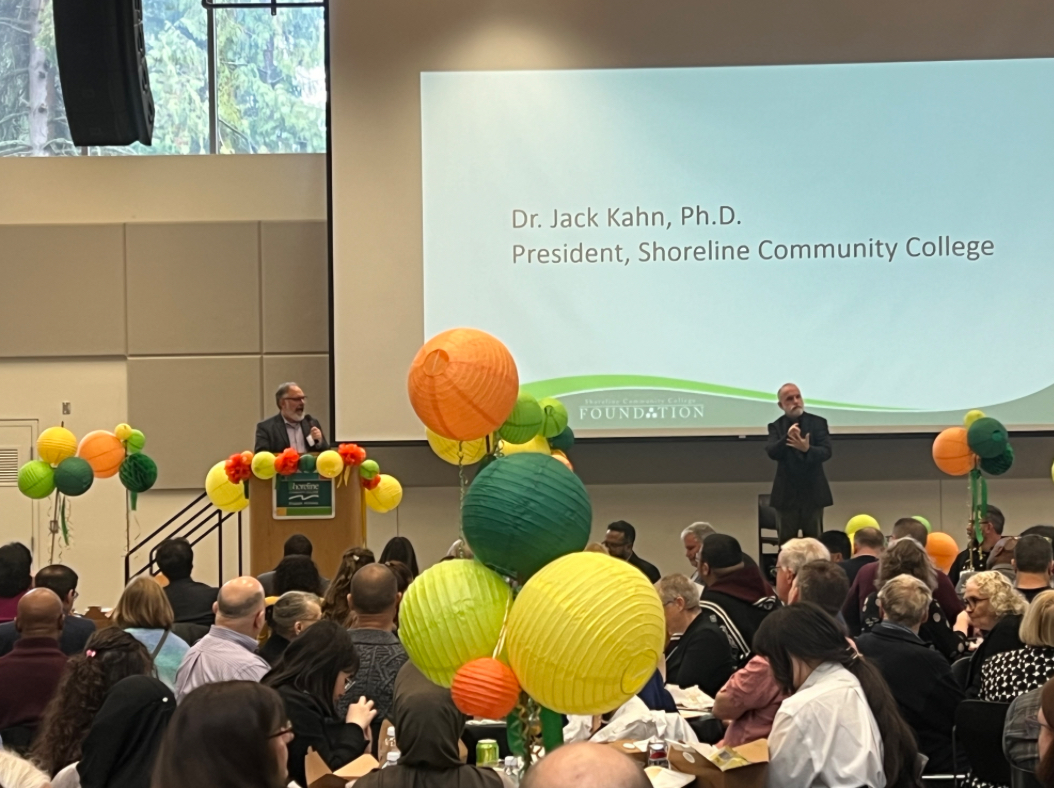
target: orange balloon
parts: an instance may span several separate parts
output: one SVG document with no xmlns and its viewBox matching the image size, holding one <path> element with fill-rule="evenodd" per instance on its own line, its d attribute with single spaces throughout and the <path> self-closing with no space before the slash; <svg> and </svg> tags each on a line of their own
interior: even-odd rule
<svg viewBox="0 0 1054 788">
<path fill-rule="evenodd" d="M 496 659 L 484 657 L 466 663 L 455 673 L 451 687 L 452 699 L 459 710 L 469 716 L 491 719 L 503 719 L 513 710 L 519 699 L 520 687 L 515 675 L 509 667 Z"/>
<path fill-rule="evenodd" d="M 497 338 L 477 329 L 459 328 L 446 331 L 430 339 L 418 352 L 411 366 L 408 381 L 409 397 L 414 410 L 426 427 L 443 437 L 459 441 L 477 440 L 497 430 L 507 419 L 516 403 L 519 390 L 518 372 L 511 353 Z"/>
<path fill-rule="evenodd" d="M 932 449 L 932 454 L 934 461 L 938 468 L 949 475 L 958 476 L 967 474 L 974 469 L 977 459 L 975 454 L 970 450 L 967 440 L 967 430 L 962 427 L 952 427 L 944 430 L 935 438 Z"/>
<path fill-rule="evenodd" d="M 928 535 L 925 549 L 927 553 L 941 571 L 947 573 L 951 568 L 959 552 L 958 546 L 954 539 L 946 533 L 934 531 Z"/>
<path fill-rule="evenodd" d="M 553 450 L 551 456 L 559 461 L 563 464 L 570 470 L 574 470 L 573 466 L 569 459 L 563 451 L 559 450 Z"/>
<path fill-rule="evenodd" d="M 88 462 L 97 478 L 108 478 L 117 474 L 125 457 L 125 450 L 120 440 L 111 432 L 103 430 L 98 430 L 87 433 L 81 440 L 76 455 Z"/>
</svg>

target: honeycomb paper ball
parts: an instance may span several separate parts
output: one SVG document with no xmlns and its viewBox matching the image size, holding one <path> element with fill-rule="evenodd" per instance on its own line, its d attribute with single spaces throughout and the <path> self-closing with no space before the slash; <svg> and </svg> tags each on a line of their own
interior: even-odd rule
<svg viewBox="0 0 1054 788">
<path fill-rule="evenodd" d="M 429 680 L 444 687 L 450 687 L 456 672 L 465 664 L 478 658 L 491 656 L 498 642 L 512 596 L 511 590 L 501 577 L 475 560 L 458 559 L 439 563 L 424 571 L 409 587 L 401 603 L 399 637 L 410 658 Z"/>
<path fill-rule="evenodd" d="M 19 470 L 17 482 L 19 491 L 31 499 L 41 499 L 47 497 L 55 488 L 54 471 L 48 463 L 42 460 L 33 460 L 24 464 Z"/>
<path fill-rule="evenodd" d="M 568 426 L 568 413 L 565 406 L 558 400 L 554 398 L 543 398 L 539 403 L 543 410 L 544 418 L 542 429 L 542 433 L 546 439 L 557 438 Z"/>
<path fill-rule="evenodd" d="M 541 432 L 544 422 L 544 416 L 542 408 L 537 399 L 529 392 L 521 390 L 512 411 L 509 416 L 499 429 L 498 434 L 505 440 L 514 444 L 522 444 L 529 441 Z"/>
<path fill-rule="evenodd" d="M 453 465 L 473 465 L 484 458 L 496 442 L 492 438 L 486 437 L 471 441 L 459 441 L 446 438 L 429 429 L 425 429 L 427 440 L 434 453 L 441 459 Z"/>
<path fill-rule="evenodd" d="M 344 462 L 340 455 L 337 451 L 331 449 L 321 452 L 316 459 L 316 471 L 322 476 L 326 478 L 334 478 L 340 475 L 344 469 Z"/>
<path fill-rule="evenodd" d="M 108 478 L 117 474 L 125 457 L 125 449 L 121 442 L 114 433 L 102 430 L 91 431 L 83 437 L 79 443 L 76 456 L 80 457 L 88 462 L 97 478 Z"/>
<path fill-rule="evenodd" d="M 158 472 L 156 463 L 148 456 L 142 453 L 127 456 L 120 468 L 120 480 L 125 488 L 136 494 L 148 491 L 156 483 Z"/>
<path fill-rule="evenodd" d="M 959 476 L 968 474 L 974 467 L 976 456 L 971 449 L 967 441 L 967 430 L 962 427 L 952 427 L 944 430 L 935 438 L 932 449 L 932 455 L 935 463 L 939 469 L 950 475 Z"/>
<path fill-rule="evenodd" d="M 988 417 L 982 417 L 973 422 L 967 430 L 967 440 L 969 448 L 982 459 L 989 459 L 1001 457 L 1009 444 L 1007 430 L 998 420 Z"/>
<path fill-rule="evenodd" d="M 513 444 L 506 441 L 502 441 L 502 453 L 507 456 L 523 453 L 533 453 L 549 455 L 551 451 L 549 444 L 545 437 L 539 434 L 532 438 L 527 443 L 521 444 Z"/>
<path fill-rule="evenodd" d="M 562 557 L 545 566 L 526 583 L 517 598 L 508 621 L 506 639 L 510 664 L 525 691 L 543 706 L 563 714 L 592 715 L 610 712 L 641 690 L 653 674 L 663 652 L 665 633 L 664 609 L 655 590 L 641 572 L 628 563 L 606 555 L 581 552 Z"/>
<path fill-rule="evenodd" d="M 1009 471 L 1013 464 L 1014 460 L 1014 452 L 1011 445 L 1007 444 L 1003 454 L 992 458 L 982 458 L 980 462 L 980 466 L 982 470 L 992 475 L 1001 475 Z"/>
<path fill-rule="evenodd" d="M 927 553 L 941 571 L 947 573 L 952 567 L 959 552 L 958 545 L 951 536 L 943 532 L 931 532 L 928 537 L 925 548 Z"/>
<path fill-rule="evenodd" d="M 561 556 L 582 550 L 588 541 L 592 520 L 591 503 L 583 483 L 573 472 L 552 457 L 540 454 L 524 453 L 498 459 L 479 472 L 465 495 L 462 510 L 463 533 L 478 560 L 499 572 L 523 582 L 548 563 Z"/>
<path fill-rule="evenodd" d="M 512 355 L 504 345 L 493 336 L 475 329 L 459 328 L 446 331 L 430 339 L 419 351 L 412 363 L 408 380 L 408 390 L 412 407 L 425 426 L 446 438 L 463 441 L 477 440 L 497 430 L 507 419 L 516 403 L 519 389 L 518 373 Z"/>
<path fill-rule="evenodd" d="M 228 479 L 225 468 L 225 461 L 220 461 L 211 468 L 206 477 L 205 488 L 210 501 L 222 511 L 232 513 L 245 509 L 249 502 L 245 496 L 243 484 L 232 484 Z"/>
<path fill-rule="evenodd" d="M 276 474 L 275 463 L 275 456 L 272 452 L 262 451 L 255 454 L 251 462 L 251 469 L 254 475 L 259 479 L 265 480 L 273 478 Z"/>
<path fill-rule="evenodd" d="M 64 495 L 71 497 L 82 495 L 92 486 L 94 479 L 94 473 L 88 462 L 81 458 L 74 456 L 70 456 L 60 462 L 54 471 L 54 479 L 55 487 Z"/>
<path fill-rule="evenodd" d="M 73 432 L 63 427 L 51 427 L 44 430 L 37 439 L 37 451 L 39 458 L 55 467 L 64 460 L 75 455 L 77 448 L 77 442 Z"/>
<path fill-rule="evenodd" d="M 380 482 L 375 488 L 365 491 L 365 502 L 374 511 L 381 513 L 386 513 L 398 507 L 403 499 L 403 489 L 401 483 L 393 476 L 386 474 L 379 474 Z"/>
<path fill-rule="evenodd" d="M 509 667 L 498 660 L 490 657 L 484 657 L 467 663 L 455 673 L 451 687 L 452 698 L 458 709 L 468 716 L 489 719 L 503 719 L 513 710 L 519 699 L 520 687 L 515 675 Z"/>
</svg>

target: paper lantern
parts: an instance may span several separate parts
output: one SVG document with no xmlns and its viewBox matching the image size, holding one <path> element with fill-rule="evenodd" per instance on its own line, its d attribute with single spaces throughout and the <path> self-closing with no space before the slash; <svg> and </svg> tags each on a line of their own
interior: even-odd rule
<svg viewBox="0 0 1054 788">
<path fill-rule="evenodd" d="M 132 428 L 126 423 L 122 423 L 115 426 L 114 433 L 115 437 L 120 441 L 127 441 L 132 433 Z"/>
<path fill-rule="evenodd" d="M 401 603 L 399 637 L 410 658 L 429 680 L 444 687 L 450 687 L 456 672 L 465 664 L 479 658 L 492 656 L 499 639 L 512 598 L 511 589 L 499 576 L 476 561 L 463 559 L 438 563 L 421 573 L 409 587 Z"/>
<path fill-rule="evenodd" d="M 964 417 L 963 422 L 964 427 L 968 429 L 975 421 L 985 417 L 984 412 L 978 409 L 974 409 L 967 412 Z"/>
<path fill-rule="evenodd" d="M 48 463 L 42 460 L 33 460 L 24 464 L 19 470 L 17 482 L 19 491 L 31 499 L 39 499 L 46 498 L 55 488 L 54 471 Z"/>
<path fill-rule="evenodd" d="M 941 571 L 947 573 L 951 568 L 959 553 L 959 549 L 954 539 L 945 532 L 931 532 L 928 537 L 925 548 L 927 553 Z"/>
<path fill-rule="evenodd" d="M 536 398 L 527 391 L 520 390 L 515 404 L 507 419 L 498 430 L 499 435 L 505 440 L 511 443 L 518 444 L 526 443 L 541 432 L 544 422 L 544 414 L 541 406 Z"/>
<path fill-rule="evenodd" d="M 334 478 L 340 475 L 344 469 L 344 462 L 340 455 L 337 451 L 331 449 L 321 452 L 316 459 L 315 467 L 317 472 L 322 476 L 326 478 Z"/>
<path fill-rule="evenodd" d="M 155 462 L 148 456 L 141 452 L 127 456 L 120 468 L 120 481 L 130 493 L 130 508 L 134 511 L 137 507 L 137 499 L 138 495 L 151 489 L 157 480 L 158 470 Z"/>
<path fill-rule="evenodd" d="M 935 438 L 932 449 L 932 454 L 934 461 L 938 468 L 949 475 L 958 476 L 965 475 L 975 468 L 976 457 L 971 450 L 967 441 L 967 429 L 960 427 L 952 427 L 944 430 Z"/>
<path fill-rule="evenodd" d="M 554 398 L 544 398 L 538 402 L 542 408 L 544 416 L 542 434 L 546 439 L 558 437 L 568 426 L 568 413 L 565 406 L 558 400 Z"/>
<path fill-rule="evenodd" d="M 451 687 L 451 696 L 458 709 L 468 716 L 489 719 L 503 719 L 513 710 L 519 699 L 520 687 L 515 675 L 509 667 L 498 660 L 490 657 L 485 657 L 466 663 L 455 673 Z"/>
<path fill-rule="evenodd" d="M 465 495 L 462 510 L 463 533 L 477 559 L 499 572 L 523 582 L 548 563 L 561 556 L 582 550 L 588 542 L 592 519 L 592 511 L 589 497 L 581 480 L 562 464 L 548 456 L 537 454 L 518 454 L 495 461 L 479 472 Z"/>
<path fill-rule="evenodd" d="M 489 436 L 473 441 L 462 442 L 445 438 L 429 429 L 425 429 L 427 440 L 434 453 L 444 461 L 454 465 L 472 465 L 483 459 L 495 445 L 495 440 Z"/>
<path fill-rule="evenodd" d="M 265 480 L 273 478 L 277 472 L 275 466 L 275 455 L 267 451 L 262 451 L 254 454 L 251 464 L 252 473 L 259 479 Z"/>
<path fill-rule="evenodd" d="M 548 455 L 552 452 L 548 442 L 543 435 L 537 435 L 525 444 L 514 444 L 507 442 L 502 443 L 502 453 L 508 456 L 523 453 L 534 453 Z"/>
<path fill-rule="evenodd" d="M 220 461 L 211 468 L 206 477 L 205 488 L 210 501 L 222 511 L 230 513 L 237 512 L 248 506 L 249 501 L 245 496 L 243 484 L 233 484 L 228 480 L 225 469 L 225 461 Z"/>
<path fill-rule="evenodd" d="M 408 390 L 412 407 L 424 425 L 445 438 L 464 441 L 476 440 L 496 431 L 508 418 L 517 400 L 519 385 L 516 365 L 508 349 L 494 337 L 477 329 L 459 328 L 446 331 L 432 338 L 418 352 L 411 366 L 408 382 Z"/>
<path fill-rule="evenodd" d="M 137 429 L 132 429 L 130 435 L 125 441 L 128 453 L 132 454 L 140 452 L 144 449 L 146 441 L 144 433 Z"/>
<path fill-rule="evenodd" d="M 61 426 L 47 428 L 39 436 L 37 442 L 37 452 L 40 459 L 55 467 L 64 460 L 75 455 L 77 448 L 77 442 L 73 432 Z"/>
<path fill-rule="evenodd" d="M 924 525 L 928 533 L 932 533 L 932 528 L 931 524 L 928 519 L 922 516 L 912 516 L 911 518 Z"/>
<path fill-rule="evenodd" d="M 55 487 L 64 495 L 71 497 L 82 495 L 92 486 L 94 479 L 93 470 L 86 460 L 75 456 L 71 456 L 62 460 L 54 470 L 54 479 Z"/>
<path fill-rule="evenodd" d="M 652 676 L 664 649 L 665 621 L 660 598 L 643 573 L 626 562 L 603 554 L 579 552 L 559 558 L 542 569 L 524 585 L 509 616 L 506 637 L 511 668 L 528 694 L 545 707 L 564 714 L 591 715 L 613 711 L 638 692 Z"/>
<path fill-rule="evenodd" d="M 313 473 L 316 469 L 316 459 L 314 455 L 310 454 L 303 454 L 298 461 L 298 471 L 301 473 Z"/>
<path fill-rule="evenodd" d="M 553 438 L 549 439 L 550 446 L 554 449 L 560 450 L 566 452 L 574 444 L 575 438 L 573 431 L 570 427 L 566 427 L 560 434 Z"/>
<path fill-rule="evenodd" d="M 1011 445 L 1008 444 L 1002 454 L 996 457 L 990 458 L 982 458 L 980 462 L 980 466 L 982 470 L 992 475 L 1001 475 L 1007 472 L 1012 467 L 1014 460 L 1014 452 Z"/>
<path fill-rule="evenodd" d="M 403 499 L 403 489 L 399 481 L 394 477 L 387 474 L 378 474 L 379 483 L 376 487 L 365 492 L 365 499 L 368 506 L 374 511 L 381 513 L 386 513 L 398 507 Z"/>
<path fill-rule="evenodd" d="M 873 517 L 866 514 L 858 514 L 849 519 L 845 527 L 845 533 L 850 536 L 860 529 L 867 527 L 876 528 L 880 529 L 880 523 Z"/>
<path fill-rule="evenodd" d="M 967 440 L 969 448 L 982 459 L 1000 457 L 1005 451 L 1009 444 L 1007 430 L 998 420 L 988 417 L 978 419 L 971 424 L 967 432 Z"/>
<path fill-rule="evenodd" d="M 96 478 L 108 478 L 117 474 L 125 458 L 125 450 L 120 440 L 112 433 L 102 430 L 98 430 L 87 433 L 81 440 L 78 446 L 76 455 L 87 461 L 91 467 Z"/>
</svg>

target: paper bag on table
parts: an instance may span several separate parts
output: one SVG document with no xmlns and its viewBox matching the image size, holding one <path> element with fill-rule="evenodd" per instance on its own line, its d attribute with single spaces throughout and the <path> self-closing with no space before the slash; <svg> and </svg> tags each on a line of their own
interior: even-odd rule
<svg viewBox="0 0 1054 788">
<path fill-rule="evenodd" d="M 377 768 L 379 764 L 373 756 L 367 753 L 347 764 L 335 771 L 330 770 L 319 754 L 309 747 L 305 760 L 305 772 L 307 788 L 345 788 L 348 782 L 359 778 Z"/>
<path fill-rule="evenodd" d="M 695 745 L 691 748 L 675 747 L 670 750 L 669 757 L 671 768 L 681 772 L 697 775 L 696 785 L 702 788 L 763 788 L 767 776 L 768 744 L 765 738 L 732 748 L 716 748 L 703 744 Z"/>
</svg>

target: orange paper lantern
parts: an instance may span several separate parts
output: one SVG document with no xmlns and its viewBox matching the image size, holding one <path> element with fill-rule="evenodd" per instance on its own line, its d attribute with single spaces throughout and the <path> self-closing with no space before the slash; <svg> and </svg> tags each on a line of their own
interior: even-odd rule
<svg viewBox="0 0 1054 788">
<path fill-rule="evenodd" d="M 87 433 L 81 440 L 77 450 L 77 456 L 85 460 L 91 467 L 96 478 L 108 478 L 117 474 L 125 457 L 125 449 L 121 442 L 113 433 L 103 430 L 98 430 Z"/>
<path fill-rule="evenodd" d="M 959 552 L 958 546 L 954 539 L 946 533 L 934 531 L 928 535 L 925 548 L 927 553 L 940 570 L 946 573 L 950 570 Z"/>
<path fill-rule="evenodd" d="M 468 662 L 455 673 L 451 687 L 451 694 L 456 707 L 466 715 L 488 719 L 503 719 L 513 710 L 519 699 L 520 687 L 515 675 L 509 667 L 496 659 L 485 657 Z"/>
<path fill-rule="evenodd" d="M 497 430 L 507 419 L 516 403 L 519 390 L 518 372 L 511 353 L 498 339 L 482 331 L 465 327 L 446 331 L 430 339 L 418 352 L 411 366 L 408 381 L 409 398 L 416 414 L 427 427 L 444 438 L 461 441 L 477 440 Z"/>
<path fill-rule="evenodd" d="M 958 476 L 966 475 L 974 469 L 977 458 L 969 447 L 967 440 L 967 430 L 962 427 L 952 427 L 944 430 L 935 438 L 932 449 L 932 454 L 934 461 L 938 468 L 949 475 Z"/>
</svg>

